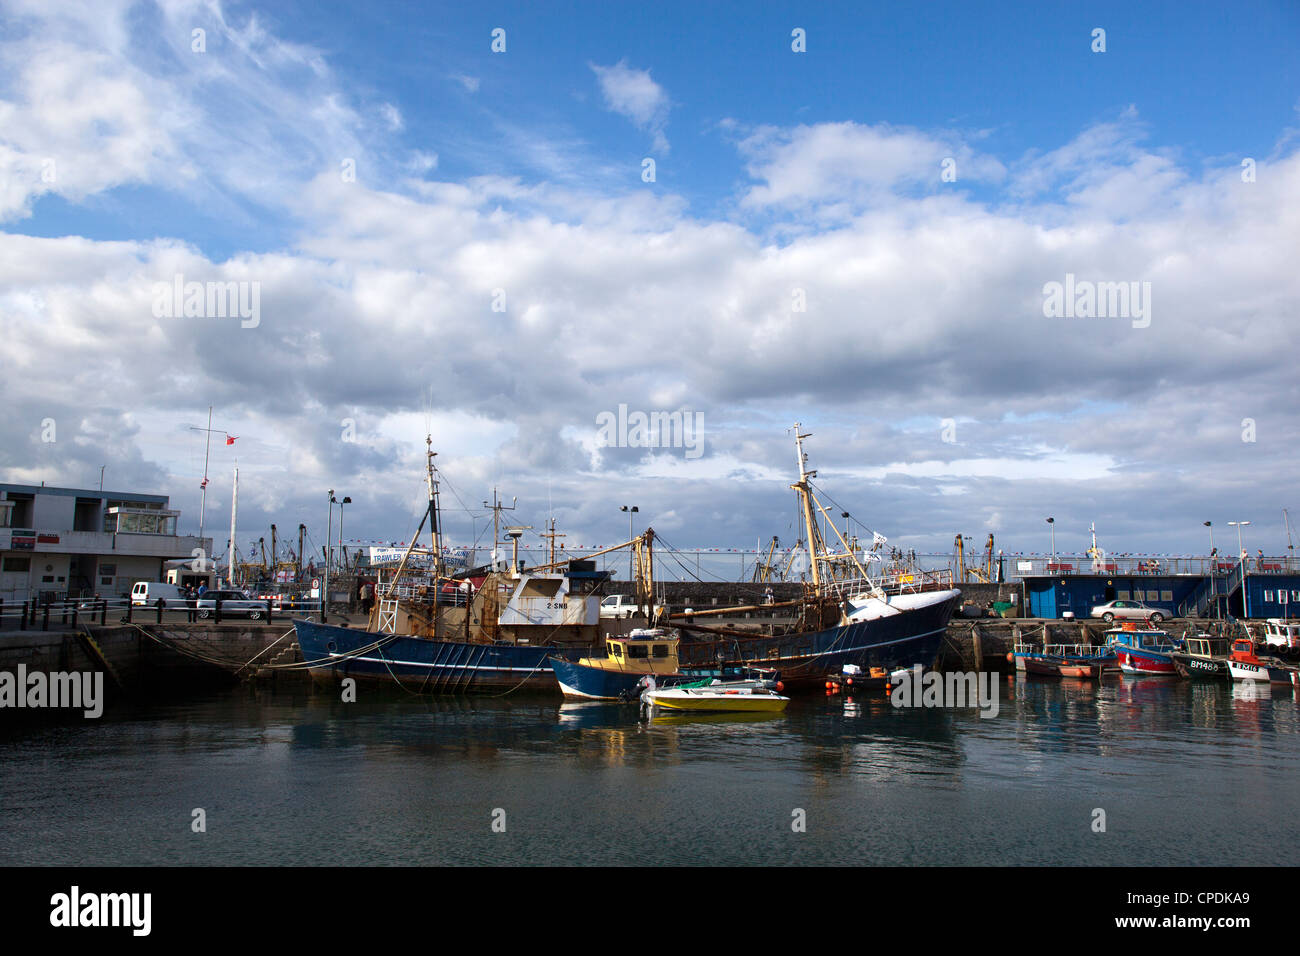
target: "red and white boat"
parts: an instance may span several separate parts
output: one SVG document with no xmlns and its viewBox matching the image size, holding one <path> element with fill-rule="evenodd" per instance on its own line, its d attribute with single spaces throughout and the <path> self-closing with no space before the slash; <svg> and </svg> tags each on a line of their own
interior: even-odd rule
<svg viewBox="0 0 1300 956">
<path fill-rule="evenodd" d="M 1227 666 L 1231 679 L 1235 682 L 1254 682 L 1284 684 L 1298 684 L 1296 667 L 1284 663 L 1274 658 L 1260 658 L 1255 652 L 1252 642 L 1248 639 L 1237 639 L 1227 660 Z"/>
<path fill-rule="evenodd" d="M 1177 676 L 1177 670 L 1170 655 L 1181 648 L 1181 643 L 1172 639 L 1166 631 L 1149 627 L 1141 629 L 1135 622 L 1107 631 L 1107 646 L 1113 649 L 1122 672 L 1134 675 Z"/>
</svg>

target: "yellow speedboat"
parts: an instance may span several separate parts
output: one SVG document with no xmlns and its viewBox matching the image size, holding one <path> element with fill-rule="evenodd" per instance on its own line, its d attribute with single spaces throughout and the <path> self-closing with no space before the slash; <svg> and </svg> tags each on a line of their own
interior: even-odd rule
<svg viewBox="0 0 1300 956">
<path fill-rule="evenodd" d="M 651 687 L 642 694 L 642 700 L 650 706 L 674 711 L 763 713 L 780 712 L 786 708 L 789 698 L 776 693 L 766 681 L 747 681 L 725 682 L 715 681 L 708 684 L 680 686 L 658 689 Z"/>
</svg>

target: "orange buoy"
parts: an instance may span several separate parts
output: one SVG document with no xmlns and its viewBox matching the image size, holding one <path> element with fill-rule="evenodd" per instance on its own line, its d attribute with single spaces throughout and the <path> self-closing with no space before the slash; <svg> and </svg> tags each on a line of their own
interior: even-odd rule
<svg viewBox="0 0 1300 956">
<path fill-rule="evenodd" d="M 1014 663 L 1014 652 L 1008 652 L 1006 655 L 1006 660 L 1010 663 Z"/>
</svg>

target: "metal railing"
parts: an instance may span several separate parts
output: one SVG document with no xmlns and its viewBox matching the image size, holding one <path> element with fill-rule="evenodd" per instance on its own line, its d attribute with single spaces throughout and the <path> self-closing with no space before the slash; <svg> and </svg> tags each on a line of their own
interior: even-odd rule
<svg viewBox="0 0 1300 956">
<path fill-rule="evenodd" d="M 133 604 L 127 598 L 72 598 L 55 601 L 31 600 L 18 602 L 0 599 L 0 631 L 50 630 L 121 623 L 152 622 L 220 623 L 233 617 L 243 620 L 252 620 L 252 611 L 245 606 L 235 610 L 224 610 L 222 600 L 214 600 L 211 608 L 197 608 L 195 599 L 188 600 L 183 605 L 169 604 L 160 598 L 151 605 Z M 266 599 L 257 610 L 260 620 L 269 624 L 290 614 L 308 616 L 321 613 L 321 601 L 280 602 L 273 599 Z M 199 617 L 204 610 L 210 612 L 207 618 Z"/>
</svg>

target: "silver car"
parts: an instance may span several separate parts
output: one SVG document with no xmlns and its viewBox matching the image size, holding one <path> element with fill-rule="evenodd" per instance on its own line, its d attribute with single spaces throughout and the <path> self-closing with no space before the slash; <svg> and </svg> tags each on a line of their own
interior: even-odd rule
<svg viewBox="0 0 1300 956">
<path fill-rule="evenodd" d="M 1107 623 L 1111 623 L 1116 620 L 1131 620 L 1142 621 L 1149 620 L 1155 623 L 1161 623 L 1168 615 L 1162 610 L 1152 608 L 1140 602 L 1129 600 L 1114 600 L 1095 607 L 1091 610 L 1090 617 L 1103 619 Z"/>
<path fill-rule="evenodd" d="M 209 590 L 194 602 L 198 618 L 206 619 L 214 615 L 217 598 L 221 600 L 221 612 L 223 616 L 243 615 L 253 620 L 261 620 L 266 614 L 266 602 L 250 599 L 244 592 L 233 590 Z"/>
</svg>

